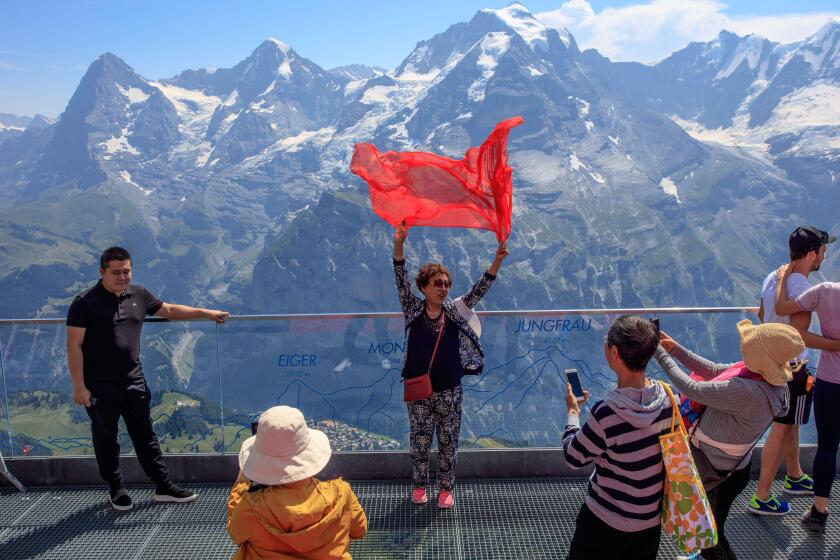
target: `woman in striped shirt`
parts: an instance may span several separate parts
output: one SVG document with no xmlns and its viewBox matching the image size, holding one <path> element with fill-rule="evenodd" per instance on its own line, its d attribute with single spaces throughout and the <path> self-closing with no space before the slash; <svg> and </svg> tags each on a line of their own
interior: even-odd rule
<svg viewBox="0 0 840 560">
<path fill-rule="evenodd" d="M 604 352 L 609 366 L 617 375 L 617 387 L 592 407 L 590 416 L 581 429 L 579 403 L 568 385 L 566 400 L 569 411 L 567 425 L 563 439 L 563 449 L 567 463 L 573 467 L 582 467 L 594 462 L 595 469 L 589 481 L 588 494 L 577 518 L 575 533 L 570 546 L 568 559 L 655 559 L 659 548 L 661 512 L 664 476 L 659 436 L 670 432 L 672 408 L 669 398 L 660 384 L 646 378 L 645 370 L 658 345 L 658 333 L 651 321 L 637 316 L 621 316 L 612 324 L 605 340 Z"/>
</svg>

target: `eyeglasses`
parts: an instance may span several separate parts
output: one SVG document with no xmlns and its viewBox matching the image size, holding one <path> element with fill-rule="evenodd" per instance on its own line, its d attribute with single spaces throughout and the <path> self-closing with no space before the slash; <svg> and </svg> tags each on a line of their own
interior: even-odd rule
<svg viewBox="0 0 840 560">
<path fill-rule="evenodd" d="M 448 289 L 452 286 L 450 282 L 446 280 L 442 280 L 438 279 L 433 282 L 433 285 L 437 288 L 441 288 Z"/>
</svg>

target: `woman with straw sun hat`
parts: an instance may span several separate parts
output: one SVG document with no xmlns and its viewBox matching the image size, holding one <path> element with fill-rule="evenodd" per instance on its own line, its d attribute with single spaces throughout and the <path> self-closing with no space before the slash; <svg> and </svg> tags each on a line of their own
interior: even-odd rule
<svg viewBox="0 0 840 560">
<path fill-rule="evenodd" d="M 350 559 L 349 540 L 363 537 L 367 530 L 367 520 L 364 512 L 349 484 L 341 479 L 322 482 L 315 477 L 329 462 L 331 449 L 327 436 L 321 431 L 308 428 L 302 413 L 297 409 L 285 406 L 275 406 L 264 412 L 259 419 L 257 433 L 242 444 L 239 456 L 240 475 L 232 489 L 228 504 L 227 528 L 233 542 L 239 546 L 233 560 L 275 560 L 296 558 L 319 559 Z"/>
<path fill-rule="evenodd" d="M 655 357 L 666 375 L 685 397 L 704 407 L 690 431 L 691 450 L 714 513 L 720 539 L 715 547 L 701 551 L 700 557 L 708 559 L 733 559 L 738 558 L 725 536 L 724 525 L 733 502 L 749 483 L 752 450 L 773 419 L 787 410 L 790 401 L 786 383 L 793 377 L 789 363 L 803 351 L 805 345 L 798 331 L 789 325 L 774 323 L 754 325 L 747 319 L 737 324 L 743 361 L 730 364 L 717 364 L 696 355 L 680 346 L 664 332 L 660 332 L 660 344 Z M 674 359 L 693 372 L 690 377 L 675 364 Z"/>
</svg>

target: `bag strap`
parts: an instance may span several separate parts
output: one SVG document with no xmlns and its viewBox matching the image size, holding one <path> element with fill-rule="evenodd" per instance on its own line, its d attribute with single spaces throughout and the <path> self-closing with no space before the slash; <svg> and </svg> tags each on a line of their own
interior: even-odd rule
<svg viewBox="0 0 840 560">
<path fill-rule="evenodd" d="M 657 381 L 663 388 L 667 394 L 671 402 L 672 406 L 671 431 L 673 434 L 676 430 L 676 425 L 678 418 L 681 426 L 682 426 L 682 421 L 680 412 L 678 404 L 672 391 L 670 387 L 662 381 L 658 380 Z"/>
<path fill-rule="evenodd" d="M 430 376 L 432 367 L 436 354 L 438 347 L 445 325 L 445 313 L 443 308 L 441 308 L 441 313 L 440 315 L 441 321 L 439 332 L 427 372 Z"/>
</svg>

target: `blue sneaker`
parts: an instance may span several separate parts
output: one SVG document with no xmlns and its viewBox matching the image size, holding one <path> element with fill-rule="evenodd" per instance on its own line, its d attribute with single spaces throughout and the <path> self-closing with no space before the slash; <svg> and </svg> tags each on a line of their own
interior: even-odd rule
<svg viewBox="0 0 840 560">
<path fill-rule="evenodd" d="M 758 499 L 756 495 L 753 495 L 746 508 L 754 514 L 776 516 L 784 515 L 790 512 L 790 506 L 788 502 L 779 499 L 774 496 L 770 496 L 768 500 L 764 501 Z"/>
<path fill-rule="evenodd" d="M 783 487 L 785 493 L 792 495 L 813 495 L 814 489 L 813 479 L 804 473 L 799 479 L 793 479 L 787 476 L 785 476 Z"/>
</svg>

